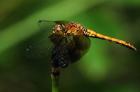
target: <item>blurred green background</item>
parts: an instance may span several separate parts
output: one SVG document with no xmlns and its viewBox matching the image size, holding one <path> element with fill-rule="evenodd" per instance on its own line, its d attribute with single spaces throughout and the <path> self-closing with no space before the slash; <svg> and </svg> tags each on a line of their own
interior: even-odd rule
<svg viewBox="0 0 140 92">
<path fill-rule="evenodd" d="M 136 52 L 130 50 L 121 46 L 101 40 L 97 39 L 91 39 L 91 45 L 89 50 L 87 54 L 82 57 L 80 61 L 76 63 L 71 65 L 67 68 L 63 69 L 60 80 L 60 88 L 61 92 L 125 92 L 140 92 L 140 54 L 139 50 L 140 44 L 140 0 L 76 0 L 19 0 L 0 0 L 0 92 L 49 92 L 51 87 L 50 75 L 50 67 L 47 58 L 46 53 L 44 49 L 47 43 L 43 42 L 43 45 L 37 44 L 38 48 L 34 47 L 34 51 L 27 53 L 28 49 L 29 44 L 39 39 L 39 27 L 37 21 L 41 19 L 48 20 L 66 20 L 79 22 L 88 28 L 93 29 L 100 33 L 128 41 L 132 43 L 137 47 L 138 51 Z M 35 35 L 38 34 L 38 36 Z"/>
</svg>

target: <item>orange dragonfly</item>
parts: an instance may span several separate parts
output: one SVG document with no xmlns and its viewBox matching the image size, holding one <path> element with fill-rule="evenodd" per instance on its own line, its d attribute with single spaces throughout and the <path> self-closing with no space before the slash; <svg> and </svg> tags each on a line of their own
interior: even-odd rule
<svg viewBox="0 0 140 92">
<path fill-rule="evenodd" d="M 61 21 L 54 21 L 40 20 L 39 23 L 40 25 L 45 24 L 44 26 L 46 26 L 46 29 L 43 30 L 47 30 L 47 27 L 50 28 L 51 32 L 48 36 L 50 40 L 53 44 L 54 45 L 52 51 L 52 57 L 51 55 L 52 61 L 52 66 L 55 67 L 60 67 L 64 68 L 68 66 L 69 64 L 79 60 L 88 50 L 90 46 L 90 39 L 88 38 L 97 38 L 109 41 L 114 42 L 121 45 L 133 50 L 136 50 L 136 48 L 131 44 L 125 41 L 121 40 L 111 37 L 98 33 L 93 30 L 85 28 L 85 27 L 78 23 L 73 22 Z"/>
</svg>

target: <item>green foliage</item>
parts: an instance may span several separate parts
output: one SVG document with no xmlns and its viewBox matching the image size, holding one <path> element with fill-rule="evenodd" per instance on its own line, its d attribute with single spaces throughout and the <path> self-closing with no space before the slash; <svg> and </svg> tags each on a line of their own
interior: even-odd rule
<svg viewBox="0 0 140 92">
<path fill-rule="evenodd" d="M 100 33 L 135 43 L 136 47 L 139 47 L 140 43 L 139 37 L 140 31 L 139 32 L 140 19 L 140 15 L 139 11 L 140 7 L 140 0 L 115 0 L 117 1 L 109 0 L 74 0 L 76 1 L 68 0 L 17 0 L 1 0 L 0 3 L 0 70 L 0 92 L 44 92 L 49 90 L 48 82 L 50 76 L 49 73 L 49 65 L 46 61 L 46 57 L 44 55 L 42 59 L 39 58 L 40 53 L 34 53 L 32 58 L 29 58 L 24 51 L 26 49 L 26 45 L 30 42 L 32 37 L 40 32 L 40 29 L 37 23 L 39 19 L 50 20 L 65 20 L 78 22 L 82 24 L 86 27 L 95 30 Z M 60 80 L 60 90 L 63 92 L 83 92 L 91 90 L 97 92 L 139 92 L 140 90 L 138 85 L 140 85 L 138 81 L 140 80 L 139 65 L 140 65 L 139 58 L 139 52 L 133 52 L 123 47 L 104 41 L 97 39 L 91 39 L 91 46 L 88 53 L 78 62 L 70 66 L 62 72 Z M 45 53 L 45 48 L 41 49 Z M 40 47 L 45 45 L 41 43 Z"/>
</svg>

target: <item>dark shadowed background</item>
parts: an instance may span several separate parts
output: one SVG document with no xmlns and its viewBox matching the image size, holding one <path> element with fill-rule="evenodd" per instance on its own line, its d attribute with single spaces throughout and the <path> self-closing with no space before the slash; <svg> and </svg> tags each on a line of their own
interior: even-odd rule
<svg viewBox="0 0 140 92">
<path fill-rule="evenodd" d="M 84 25 L 85 27 L 96 30 L 98 32 L 109 36 L 114 37 L 133 43 L 137 47 L 138 51 L 133 51 L 121 46 L 98 39 L 91 39 L 91 45 L 89 50 L 87 54 L 82 57 L 77 63 L 71 65 L 67 68 L 63 69 L 62 73 L 60 77 L 60 88 L 61 92 L 125 92 L 140 92 L 140 54 L 139 50 L 140 44 L 140 0 L 73 0 L 11 0 L 0 0 L 0 92 L 47 92 L 51 91 L 50 68 L 50 64 L 49 60 L 48 51 L 46 51 L 46 47 L 49 43 L 44 40 L 40 43 L 36 42 L 41 39 L 42 35 L 38 33 L 40 28 L 37 23 L 39 19 L 50 20 L 62 20 L 75 21 L 80 23 Z M 32 50 L 29 49 L 32 48 Z"/>
</svg>

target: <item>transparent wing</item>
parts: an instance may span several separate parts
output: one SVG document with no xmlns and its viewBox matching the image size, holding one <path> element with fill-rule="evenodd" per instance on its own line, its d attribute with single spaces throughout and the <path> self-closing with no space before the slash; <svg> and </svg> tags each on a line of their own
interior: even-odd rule
<svg viewBox="0 0 140 92">
<path fill-rule="evenodd" d="M 59 21 L 53 21 L 57 24 L 64 24 L 69 23 L 69 21 L 57 20 Z"/>
<path fill-rule="evenodd" d="M 27 40 L 25 48 L 26 56 L 26 58 L 31 59 L 38 59 L 38 61 L 43 60 L 41 59 L 46 60 L 44 59 L 48 60 L 48 57 L 50 60 L 51 55 L 50 57 L 51 53 L 51 49 L 53 48 L 53 45 L 51 41 L 50 40 L 49 36 L 52 34 L 53 28 L 54 27 L 56 23 L 52 21 L 48 21 L 44 20 L 46 21 L 39 21 L 37 27 L 39 24 L 39 31 L 34 35 Z"/>
<path fill-rule="evenodd" d="M 44 20 L 40 20 L 38 21 L 39 25 L 42 25 L 42 27 L 44 23 L 45 24 L 47 23 L 47 25 L 45 25 L 46 27 L 48 24 L 49 23 L 50 24 L 49 27 L 50 25 L 55 23 L 56 24 L 65 24 L 70 22 L 68 21 L 61 20 L 53 21 Z"/>
</svg>

